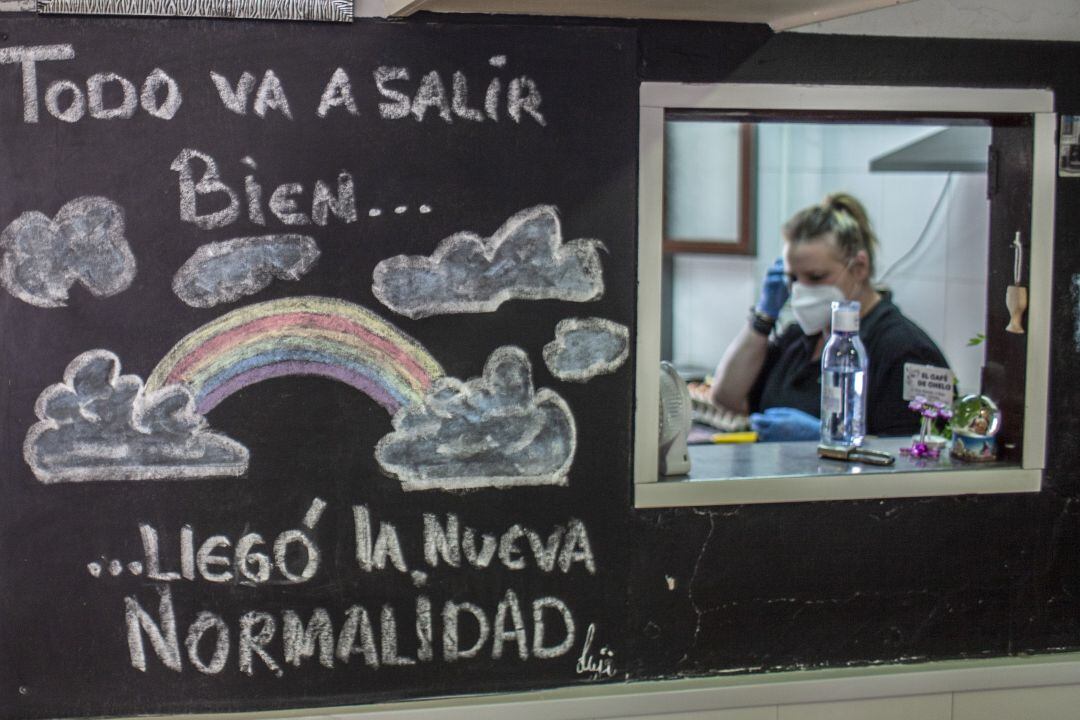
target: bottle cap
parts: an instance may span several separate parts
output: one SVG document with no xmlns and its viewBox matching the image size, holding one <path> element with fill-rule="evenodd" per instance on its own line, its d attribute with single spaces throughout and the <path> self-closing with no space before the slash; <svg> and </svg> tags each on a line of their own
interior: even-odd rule
<svg viewBox="0 0 1080 720">
<path fill-rule="evenodd" d="M 833 331 L 846 332 L 857 332 L 859 328 L 860 302 L 855 301 L 834 301 L 832 304 L 832 319 L 831 326 Z"/>
</svg>

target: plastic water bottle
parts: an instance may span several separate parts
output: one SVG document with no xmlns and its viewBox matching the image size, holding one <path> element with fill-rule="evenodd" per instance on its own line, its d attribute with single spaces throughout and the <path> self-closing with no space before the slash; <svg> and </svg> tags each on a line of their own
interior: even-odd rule
<svg viewBox="0 0 1080 720">
<path fill-rule="evenodd" d="M 821 441 L 823 445 L 846 447 L 861 445 L 865 435 L 866 399 L 866 385 L 868 366 L 868 357 L 864 346 L 858 335 L 859 325 L 860 305 L 857 301 L 832 302 L 832 333 L 822 352 L 821 364 Z"/>
</svg>

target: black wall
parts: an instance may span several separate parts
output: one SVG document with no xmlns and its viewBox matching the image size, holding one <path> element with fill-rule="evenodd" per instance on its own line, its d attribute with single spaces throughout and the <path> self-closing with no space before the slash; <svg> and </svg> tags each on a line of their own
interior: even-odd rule
<svg viewBox="0 0 1080 720">
<path fill-rule="evenodd" d="M 1077 395 L 1074 383 L 1076 302 L 1070 287 L 1080 259 L 1069 238 L 1080 214 L 1076 181 L 1057 178 L 1047 471 L 1041 494 L 751 506 L 728 508 L 637 512 L 634 535 L 642 538 L 632 576 L 630 637 L 637 638 L 633 653 L 641 675 L 662 676 L 948 659 L 1074 649 L 1077 645 L 1077 592 L 1080 588 L 1075 471 Z M 782 34 L 771 38 L 736 62 L 715 49 L 725 45 L 704 28 L 688 28 L 683 41 L 654 39 L 671 29 L 642 27 L 640 69 L 642 79 L 933 86 L 1051 88 L 1055 93 L 1056 113 L 1073 115 L 1080 106 L 1080 83 L 1068 69 L 1080 56 L 1076 44 Z M 664 576 L 676 578 L 676 590 L 669 591 Z"/>
<path fill-rule="evenodd" d="M 1076 302 L 1069 292 L 1080 258 L 1070 238 L 1080 219 L 1079 180 L 1058 179 L 1048 465 L 1043 492 L 1037 494 L 634 511 L 631 469 L 633 362 L 585 384 L 561 382 L 545 369 L 540 352 L 565 316 L 601 316 L 634 328 L 638 83 L 643 80 L 834 83 L 1053 88 L 1059 114 L 1080 114 L 1080 45 L 770 34 L 763 26 L 420 17 L 401 22 L 358 21 L 347 28 L 306 24 L 11 17 L 0 19 L 0 47 L 72 42 L 76 60 L 39 65 L 39 82 L 112 70 L 138 81 L 160 65 L 186 88 L 185 107 L 168 124 L 139 115 L 127 121 L 24 124 L 18 65 L 0 66 L 0 224 L 34 208 L 50 216 L 75 195 L 107 194 L 128 208 L 128 236 L 140 267 L 131 289 L 100 299 L 76 289 L 67 308 L 43 310 L 0 293 L 0 686 L 2 717 L 102 715 L 356 704 L 398 698 L 515 690 L 583 683 L 1056 651 L 1080 646 L 1079 476 L 1069 467 L 1080 436 L 1080 400 L 1071 388 Z M 78 353 L 101 346 L 118 353 L 125 371 L 145 377 L 178 338 L 243 303 L 309 293 L 339 297 L 371 308 L 423 343 L 453 377 L 475 377 L 494 347 L 516 344 L 532 359 L 535 386 L 555 388 L 576 416 L 579 443 L 567 486 L 407 494 L 374 463 L 371 448 L 390 428 L 389 418 L 371 400 L 326 379 L 286 378 L 251 386 L 209 413 L 211 425 L 252 449 L 252 467 L 243 479 L 132 485 L 116 482 L 42 486 L 22 460 L 22 444 L 38 395 Z M 85 565 L 96 558 L 140 558 L 139 522 L 160 529 L 165 562 L 175 568 L 179 526 L 190 523 L 199 535 L 275 534 L 298 525 L 314 496 L 329 503 L 316 531 L 325 564 L 310 584 L 258 586 L 170 582 L 181 640 L 199 610 L 220 613 L 235 631 L 241 613 L 328 610 L 337 630 L 346 607 L 361 603 L 376 620 L 384 603 L 397 613 L 400 654 L 418 658 L 413 619 L 419 594 L 436 606 L 435 658 L 406 666 L 365 666 L 360 655 L 327 669 L 311 657 L 275 677 L 257 662 L 252 677 L 239 671 L 235 643 L 220 674 L 168 670 L 150 650 L 146 672 L 133 668 L 125 635 L 124 597 L 157 614 L 160 583 L 130 575 L 92 578 Z M 231 182 L 241 182 L 240 156 L 253 155 L 268 183 L 329 179 L 344 166 L 356 176 L 360 218 L 355 226 L 313 228 L 323 252 L 316 269 L 296 283 L 278 282 L 249 299 L 209 311 L 186 307 L 169 290 L 170 277 L 199 244 L 253 232 L 241 222 L 227 231 L 206 232 L 180 223 L 173 159 L 180 147 L 195 147 L 216 157 Z M 428 253 L 440 239 L 465 229 L 488 235 L 514 213 L 539 203 L 558 206 L 565 238 L 601 239 L 605 294 L 595 303 L 513 301 L 493 313 L 408 320 L 383 308 L 370 292 L 374 264 L 396 253 Z M 415 81 L 430 69 L 447 79 L 458 68 L 482 84 L 497 74 L 487 58 L 509 55 L 505 78 L 527 73 L 543 91 L 546 124 L 475 124 L 379 119 L 369 74 L 378 65 L 408 66 Z M 508 589 L 516 593 L 530 628 L 532 599 L 556 596 L 571 609 L 578 630 L 574 649 L 554 659 L 520 658 L 512 641 L 502 657 L 452 661 L 443 658 L 438 610 L 448 601 L 481 605 L 491 618 Z M 596 571 L 576 561 L 567 572 L 540 570 L 523 540 L 526 569 L 425 567 L 421 542 L 423 513 L 458 514 L 463 525 L 498 534 L 515 524 L 546 534 L 577 519 L 586 527 Z M 297 118 L 291 123 L 225 113 L 207 77 L 211 68 L 234 78 L 269 67 L 280 74 Z M 352 505 L 396 525 L 410 568 L 427 570 L 425 585 L 394 569 L 365 573 L 355 566 Z M 323 85 L 337 65 L 367 79 L 357 96 L 361 114 L 312 119 Z M 429 201 L 434 212 L 371 220 L 365 209 Z M 579 668 L 588 625 L 596 625 L 591 655 L 610 661 L 611 674 Z M 269 648 L 281 664 L 280 637 Z"/>
</svg>

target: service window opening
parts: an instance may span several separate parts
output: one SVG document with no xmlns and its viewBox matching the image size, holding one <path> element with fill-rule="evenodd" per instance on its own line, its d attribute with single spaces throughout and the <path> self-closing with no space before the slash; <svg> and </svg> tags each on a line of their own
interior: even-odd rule
<svg viewBox="0 0 1080 720">
<path fill-rule="evenodd" d="M 851 476 L 929 474 L 915 484 L 938 493 L 1027 490 L 1038 479 L 1019 471 L 1041 467 L 1042 458 L 1024 458 L 1025 394 L 1030 334 L 1014 332 L 1028 317 L 1006 307 L 1007 286 L 1031 283 L 1032 228 L 1046 221 L 1032 219 L 1034 114 L 1008 112 L 914 111 L 883 109 L 869 99 L 862 110 L 737 108 L 646 105 L 643 92 L 642 181 L 656 173 L 661 200 L 641 209 L 643 244 L 660 240 L 654 268 L 642 247 L 642 272 L 656 275 L 656 358 L 670 363 L 689 384 L 693 422 L 687 438 L 690 471 L 637 468 L 636 481 L 669 486 L 679 481 L 764 480 L 740 501 L 775 501 L 892 495 L 886 484 L 853 490 Z M 859 388 L 865 395 L 865 447 L 892 456 L 892 466 L 821 459 L 816 451 L 822 422 L 820 354 L 830 332 L 825 318 L 830 299 L 859 300 L 860 336 L 868 346 L 869 367 Z M 918 397 L 953 408 L 960 397 L 981 394 L 998 401 L 999 445 L 995 461 L 973 464 L 950 457 L 950 423 L 910 408 Z M 820 498 L 805 490 L 791 497 L 777 478 L 814 477 L 830 486 Z M 959 490 L 930 486 L 937 474 L 976 471 L 987 484 L 965 477 Z M 929 425 L 937 454 L 911 457 L 912 440 Z M 672 424 L 660 397 L 661 436 Z M 661 147 L 646 147 L 650 126 Z M 1007 480 L 1010 474 L 1026 477 L 1022 488 Z M 661 466 L 670 446 L 660 437 Z M 1015 202 L 1019 187 L 1029 203 Z M 900 495 L 922 494 L 913 486 Z"/>
</svg>

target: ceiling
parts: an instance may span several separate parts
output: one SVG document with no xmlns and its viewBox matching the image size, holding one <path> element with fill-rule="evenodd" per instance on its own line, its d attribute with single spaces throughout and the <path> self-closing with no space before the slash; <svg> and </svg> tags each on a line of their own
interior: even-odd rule
<svg viewBox="0 0 1080 720">
<path fill-rule="evenodd" d="M 455 13 L 501 13 L 567 16 L 765 23 L 779 31 L 900 4 L 913 0 L 384 0 L 385 15 L 402 17 L 420 11 Z"/>
</svg>

